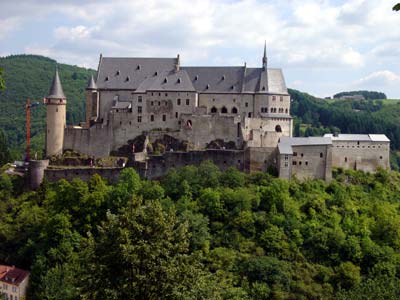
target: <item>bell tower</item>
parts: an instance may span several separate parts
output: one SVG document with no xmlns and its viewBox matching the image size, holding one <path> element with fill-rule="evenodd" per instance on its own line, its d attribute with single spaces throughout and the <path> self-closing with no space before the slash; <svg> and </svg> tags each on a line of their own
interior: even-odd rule
<svg viewBox="0 0 400 300">
<path fill-rule="evenodd" d="M 50 157 L 54 155 L 58 155 L 62 154 L 63 150 L 64 134 L 64 130 L 66 126 L 66 106 L 67 100 L 62 87 L 57 68 L 55 74 L 49 93 L 49 95 L 45 98 L 44 102 L 46 106 L 46 157 Z"/>
</svg>

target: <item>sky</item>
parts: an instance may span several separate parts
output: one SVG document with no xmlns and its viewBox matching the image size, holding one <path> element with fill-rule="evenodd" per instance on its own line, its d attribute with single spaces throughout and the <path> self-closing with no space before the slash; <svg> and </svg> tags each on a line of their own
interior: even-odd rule
<svg viewBox="0 0 400 300">
<path fill-rule="evenodd" d="M 266 40 L 269 67 L 283 68 L 287 86 L 324 98 L 341 91 L 367 89 L 385 92 L 389 98 L 400 98 L 400 12 L 391 11 L 396 0 L 270 0 L 198 0 L 99 0 L 95 1 L 73 0 L 0 0 L 0 56 L 15 54 L 37 54 L 51 57 L 59 62 L 97 69 L 99 55 L 123 57 L 175 57 L 179 52 L 182 65 L 217 66 L 242 65 L 246 62 L 249 67 L 261 67 L 263 47 Z"/>
</svg>

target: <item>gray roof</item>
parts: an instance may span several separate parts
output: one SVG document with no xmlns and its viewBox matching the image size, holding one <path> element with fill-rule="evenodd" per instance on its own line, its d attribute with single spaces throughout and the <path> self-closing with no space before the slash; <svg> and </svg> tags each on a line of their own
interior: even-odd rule
<svg viewBox="0 0 400 300">
<path fill-rule="evenodd" d="M 123 101 L 118 101 L 111 107 L 114 109 L 127 109 L 131 108 L 132 103 L 131 102 Z"/>
<path fill-rule="evenodd" d="M 192 83 L 186 71 L 185 70 L 181 70 L 176 72 L 174 71 L 165 71 L 161 72 L 156 76 L 152 76 L 144 80 L 139 86 L 135 92 L 142 93 L 149 91 L 195 91 Z"/>
<path fill-rule="evenodd" d="M 56 68 L 55 76 L 54 76 L 50 90 L 47 99 L 66 99 L 66 97 L 63 91 L 63 90 L 59 76 L 58 72 L 58 68 Z"/>
<path fill-rule="evenodd" d="M 88 84 L 86 89 L 88 90 L 92 90 L 97 89 L 97 86 L 94 80 L 93 75 L 91 75 L 90 80 L 89 78 Z"/>
<path fill-rule="evenodd" d="M 331 145 L 332 141 L 330 137 L 281 137 L 279 142 L 278 145 L 278 149 L 280 154 L 293 154 L 292 146 L 306 146 L 327 145 Z"/>
<path fill-rule="evenodd" d="M 136 90 L 144 80 L 154 76 L 156 72 L 159 73 L 165 71 L 173 71 L 175 68 L 176 58 L 122 58 L 102 57 L 100 61 L 97 79 L 97 85 L 99 89 L 127 89 Z"/>
<path fill-rule="evenodd" d="M 260 92 L 280 94 L 286 94 L 288 93 L 281 69 L 246 68 L 245 66 L 229 66 L 227 67 L 180 67 L 180 72 L 181 79 L 186 82 L 180 87 L 190 90 L 193 87 L 197 92 L 204 93 L 235 93 L 248 92 L 253 93 Z M 154 88 L 163 90 L 167 88 L 180 88 L 179 86 L 167 85 L 163 87 L 157 80 L 160 74 L 174 74 L 178 58 L 120 58 L 102 57 L 100 60 L 98 73 L 96 82 L 99 89 L 124 89 L 135 90 L 139 88 L 143 91 L 154 87 Z M 192 82 L 192 86 L 186 81 L 186 77 Z"/>
<path fill-rule="evenodd" d="M 334 141 L 363 141 L 384 142 L 390 142 L 390 140 L 383 134 L 340 134 L 337 136 L 332 135 L 334 134 L 325 134 L 324 137 L 329 137 Z"/>
</svg>

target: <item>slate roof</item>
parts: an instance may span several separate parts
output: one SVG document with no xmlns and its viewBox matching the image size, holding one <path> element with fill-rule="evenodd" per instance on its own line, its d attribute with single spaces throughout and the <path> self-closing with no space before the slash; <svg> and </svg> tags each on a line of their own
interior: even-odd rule
<svg viewBox="0 0 400 300">
<path fill-rule="evenodd" d="M 340 134 L 337 136 L 335 136 L 331 134 L 325 134 L 324 137 L 329 137 L 334 141 L 364 141 L 385 142 L 390 142 L 390 140 L 383 134 Z"/>
<path fill-rule="evenodd" d="M 102 57 L 99 64 L 97 79 L 97 85 L 99 89 L 131 89 L 136 90 L 143 81 L 148 78 L 154 76 L 156 72 L 159 73 L 165 71 L 173 71 L 175 68 L 176 58 L 124 58 Z"/>
<path fill-rule="evenodd" d="M 322 137 L 281 137 L 279 142 L 278 145 L 279 153 L 282 154 L 293 154 L 292 147 L 293 146 L 303 146 L 324 145 L 331 145 L 332 141 L 330 137 L 324 137 L 326 136 Z"/>
<path fill-rule="evenodd" d="M 192 83 L 186 71 L 181 70 L 176 72 L 174 71 L 165 71 L 161 72 L 156 76 L 151 76 L 143 81 L 139 86 L 136 91 L 136 92 L 140 93 L 144 93 L 148 90 L 153 91 L 195 91 Z"/>
<path fill-rule="evenodd" d="M 131 102 L 123 101 L 118 101 L 111 107 L 114 109 L 127 109 L 131 108 L 132 103 Z"/>
<path fill-rule="evenodd" d="M 177 58 L 122 58 L 102 57 L 100 60 L 96 84 L 99 89 L 124 89 L 135 90 L 142 92 L 152 89 L 157 90 L 194 90 L 200 93 L 236 93 L 247 92 L 252 93 L 263 92 L 267 92 L 279 94 L 288 94 L 282 71 L 278 69 L 248 68 L 244 66 L 210 67 L 180 67 L 179 71 L 175 73 L 175 69 L 177 62 Z M 176 76 L 182 80 L 181 85 L 174 84 Z M 168 76 L 167 83 L 163 85 L 163 80 Z"/>
<path fill-rule="evenodd" d="M 58 69 L 56 69 L 54 78 L 53 79 L 52 84 L 50 89 L 49 94 L 47 97 L 47 99 L 66 99 L 66 97 L 63 91 L 63 90 L 59 76 L 58 71 Z"/>
<path fill-rule="evenodd" d="M 94 80 L 93 75 L 91 75 L 90 79 L 89 79 L 87 88 L 85 89 L 92 90 L 97 89 L 97 86 Z"/>
</svg>

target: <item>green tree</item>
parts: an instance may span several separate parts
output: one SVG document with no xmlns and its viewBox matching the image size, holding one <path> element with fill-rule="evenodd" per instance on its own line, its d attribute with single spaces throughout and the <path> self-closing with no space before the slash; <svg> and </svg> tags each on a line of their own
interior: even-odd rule
<svg viewBox="0 0 400 300">
<path fill-rule="evenodd" d="M 10 151 L 9 151 L 7 139 L 3 131 L 0 128 L 0 166 L 4 165 L 5 163 L 10 162 L 11 157 L 10 155 Z"/>
<path fill-rule="evenodd" d="M 174 210 L 164 211 L 159 202 L 149 201 L 144 204 L 138 199 L 134 199 L 118 214 L 107 213 L 107 220 L 101 223 L 98 237 L 90 236 L 82 254 L 85 273 L 81 278 L 80 291 L 82 299 L 192 299 L 193 295 L 202 292 L 196 289 L 200 282 L 204 282 L 205 278 L 199 261 L 197 257 L 189 253 L 189 235 L 187 223 L 179 223 Z"/>
<path fill-rule="evenodd" d="M 394 11 L 400 11 L 400 3 L 397 3 L 393 8 Z"/>
<path fill-rule="evenodd" d="M 4 71 L 1 67 L 0 69 L 0 90 L 4 90 L 6 88 L 5 83 L 3 76 Z"/>
</svg>

